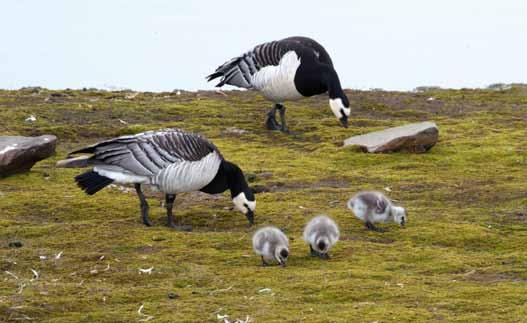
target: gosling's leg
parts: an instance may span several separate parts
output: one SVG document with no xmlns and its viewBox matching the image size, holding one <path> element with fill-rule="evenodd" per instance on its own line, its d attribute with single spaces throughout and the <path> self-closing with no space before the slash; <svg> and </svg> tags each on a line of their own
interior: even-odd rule
<svg viewBox="0 0 527 323">
<path fill-rule="evenodd" d="M 141 214 L 142 222 L 147 226 L 152 226 L 152 222 L 149 220 L 148 216 L 149 206 L 145 197 L 141 189 L 141 184 L 135 184 L 135 189 L 140 201 Z"/>
<path fill-rule="evenodd" d="M 309 246 L 310 248 L 310 256 L 314 257 L 318 257 L 319 255 L 319 253 L 313 249 L 311 245 Z"/>
<path fill-rule="evenodd" d="M 377 232 L 385 232 L 385 230 L 381 228 L 379 228 L 373 225 L 371 222 L 367 221 L 366 222 L 365 224 L 368 229 L 369 230 Z"/>
<path fill-rule="evenodd" d="M 180 222 L 174 220 L 173 211 L 172 213 L 173 207 L 173 206 L 176 196 L 175 194 L 166 194 L 165 198 L 167 213 L 167 225 L 179 231 L 192 231 L 192 226 L 188 225 L 183 225 L 179 223 Z"/>
<path fill-rule="evenodd" d="M 269 264 L 265 261 L 263 256 L 261 256 L 262 266 L 263 267 L 269 266 Z"/>
</svg>

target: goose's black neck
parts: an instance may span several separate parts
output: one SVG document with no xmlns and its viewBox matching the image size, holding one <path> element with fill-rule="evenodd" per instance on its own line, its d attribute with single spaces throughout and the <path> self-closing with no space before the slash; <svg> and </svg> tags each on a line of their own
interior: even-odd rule
<svg viewBox="0 0 527 323">
<path fill-rule="evenodd" d="M 312 64 L 306 63 L 301 64 L 295 76 L 295 86 L 300 94 L 305 97 L 321 94 L 328 92 L 330 99 L 334 99 L 341 98 L 345 106 L 348 107 L 349 103 L 347 97 L 342 89 L 339 78 L 332 65 L 322 64 L 314 61 Z"/>
<path fill-rule="evenodd" d="M 210 194 L 216 194 L 221 193 L 229 188 L 228 181 L 228 174 L 226 170 L 226 161 L 222 160 L 215 177 L 214 177 L 212 181 L 200 190 L 201 191 Z"/>
<path fill-rule="evenodd" d="M 220 166 L 216 175 L 212 181 L 207 185 L 200 190 L 201 191 L 210 194 L 216 194 L 221 193 L 230 188 L 231 193 L 231 197 L 237 196 L 240 192 L 244 191 L 248 186 L 245 180 L 243 173 L 240 168 L 236 165 L 232 163 L 222 159 Z"/>
<path fill-rule="evenodd" d="M 343 90 L 338 76 L 335 70 L 331 67 L 325 72 L 325 78 L 328 90 L 328 94 L 330 99 L 336 99 L 340 98 L 343 102 L 344 106 L 349 107 L 349 102 L 347 97 Z"/>
</svg>

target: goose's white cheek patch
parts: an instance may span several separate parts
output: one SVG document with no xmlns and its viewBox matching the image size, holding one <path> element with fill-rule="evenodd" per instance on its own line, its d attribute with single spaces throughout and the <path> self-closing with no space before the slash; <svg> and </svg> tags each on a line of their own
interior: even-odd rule
<svg viewBox="0 0 527 323">
<path fill-rule="evenodd" d="M 346 115 L 344 116 L 349 116 L 351 111 L 350 108 L 344 106 L 343 101 L 339 98 L 335 98 L 337 99 L 330 99 L 329 101 L 330 107 L 335 116 L 339 119 L 343 117 L 342 112 Z"/>
<path fill-rule="evenodd" d="M 256 201 L 250 201 L 246 198 L 245 193 L 242 192 L 232 199 L 233 203 L 234 204 L 236 209 L 244 214 L 248 213 L 248 208 L 252 211 L 254 211 L 256 207 Z"/>
</svg>

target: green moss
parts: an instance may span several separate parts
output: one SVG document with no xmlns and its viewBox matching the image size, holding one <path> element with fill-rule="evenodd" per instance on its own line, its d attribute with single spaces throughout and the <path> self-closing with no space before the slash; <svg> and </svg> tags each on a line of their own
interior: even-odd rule
<svg viewBox="0 0 527 323">
<path fill-rule="evenodd" d="M 0 321 L 26 317 L 39 321 L 139 321 L 138 306 L 158 321 L 217 321 L 216 314 L 228 314 L 231 319 L 250 317 L 255 321 L 318 321 L 323 322 L 370 321 L 520 321 L 527 315 L 526 256 L 524 252 L 527 235 L 526 152 L 525 114 L 527 102 L 525 88 L 515 87 L 508 91 L 480 90 L 433 90 L 423 93 L 350 91 L 352 109 L 351 128 L 340 128 L 328 108 L 327 97 L 320 96 L 286 105 L 293 135 L 267 132 L 262 125 L 269 103 L 252 92 L 227 92 L 227 96 L 210 92 L 174 94 L 91 91 L 0 91 L 0 134 L 34 135 L 53 132 L 60 138 L 57 155 L 36 165 L 31 172 L 0 180 L 0 268 Z M 178 195 L 176 215 L 195 227 L 195 233 L 177 233 L 165 227 L 165 216 L 159 193 L 149 193 L 154 228 L 141 225 L 136 195 L 110 187 L 89 198 L 76 187 L 72 178 L 81 170 L 53 168 L 56 161 L 65 156 L 68 151 L 104 138 L 164 127 L 177 127 L 200 132 L 213 140 L 227 158 L 239 164 L 248 173 L 272 172 L 272 177 L 256 177 L 251 185 L 265 185 L 272 190 L 258 195 L 257 224 L 277 224 L 291 237 L 291 257 L 288 268 L 261 268 L 250 247 L 251 232 L 244 217 L 229 209 L 232 204 L 227 193 L 215 198 L 193 193 Z M 440 143 L 425 155 L 402 154 L 378 155 L 365 154 L 341 147 L 343 138 L 421 120 L 434 120 L 440 127 Z M 358 190 L 391 188 L 389 195 L 407 207 L 410 219 L 406 230 L 392 226 L 383 234 L 369 232 L 344 208 L 348 197 Z M 329 214 L 339 222 L 343 236 L 328 262 L 310 258 L 301 237 L 302 227 L 311 216 L 321 213 Z M 6 247 L 11 240 L 21 240 L 25 245 L 18 249 Z M 249 131 L 241 136 L 227 131 L 230 126 Z M 140 274 L 138 269 L 153 267 L 152 275 Z M 32 124 L 23 121 L 32 113 L 38 120 Z M 38 280 L 31 281 L 33 268 L 41 274 Z M 177 299 L 168 298 L 168 293 L 177 293 Z M 20 277 L 17 282 L 6 270 Z M 258 292 L 270 287 L 271 293 Z"/>
</svg>

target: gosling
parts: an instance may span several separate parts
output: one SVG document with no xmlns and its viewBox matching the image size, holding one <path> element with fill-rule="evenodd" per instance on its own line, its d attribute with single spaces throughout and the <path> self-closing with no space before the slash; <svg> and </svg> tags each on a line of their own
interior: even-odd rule
<svg viewBox="0 0 527 323">
<path fill-rule="evenodd" d="M 253 236 L 252 240 L 255 253 L 261 256 L 262 266 L 268 266 L 270 261 L 275 261 L 283 267 L 285 267 L 289 254 L 289 244 L 287 236 L 282 231 L 275 227 L 271 226 L 267 226 L 257 230 Z"/>
<path fill-rule="evenodd" d="M 329 259 L 329 249 L 336 244 L 339 239 L 340 233 L 337 224 L 330 218 L 324 215 L 320 215 L 315 217 L 309 221 L 304 230 L 303 235 L 304 241 L 309 244 L 310 250 L 310 256 L 319 257 L 322 259 Z"/>
<path fill-rule="evenodd" d="M 406 211 L 403 207 L 394 205 L 383 193 L 374 191 L 365 191 L 363 192 L 359 192 L 348 201 L 347 206 L 350 210 L 352 210 L 355 216 L 364 222 L 367 229 L 378 232 L 384 232 L 385 230 L 375 227 L 374 223 L 382 222 L 386 223 L 389 222 L 393 222 L 398 224 L 404 228 L 407 221 L 407 215 Z"/>
</svg>

